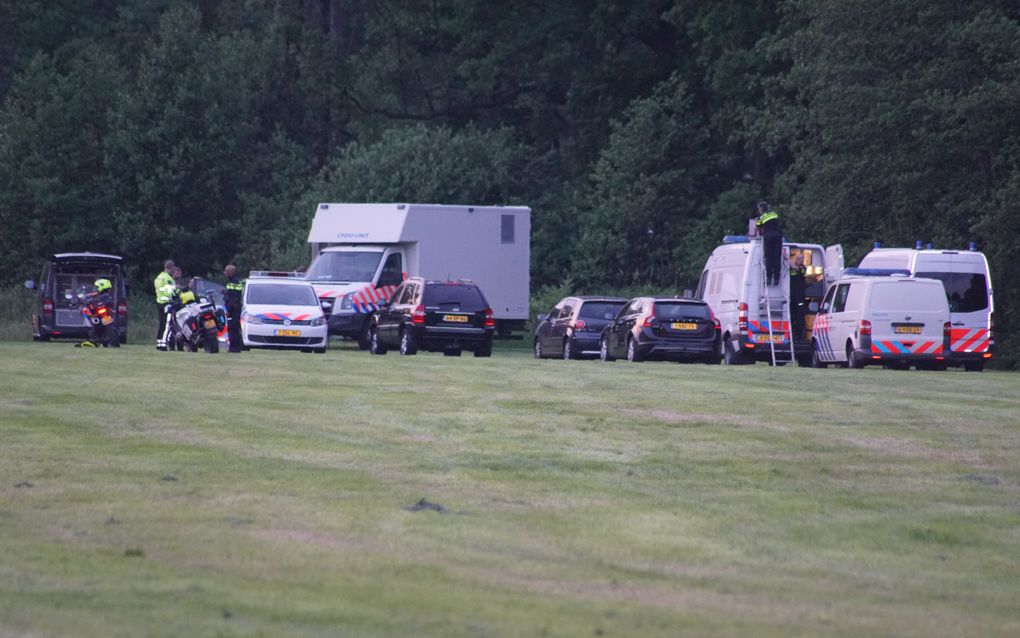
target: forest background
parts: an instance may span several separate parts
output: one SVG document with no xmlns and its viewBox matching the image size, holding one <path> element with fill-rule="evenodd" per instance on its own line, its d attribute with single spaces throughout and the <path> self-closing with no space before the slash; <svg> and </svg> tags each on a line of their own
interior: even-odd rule
<svg viewBox="0 0 1020 638">
<path fill-rule="evenodd" d="M 218 273 L 228 261 L 246 268 L 293 268 L 308 263 L 306 233 L 319 201 L 386 201 L 526 205 L 533 207 L 532 290 L 597 291 L 640 286 L 676 290 L 694 286 L 707 255 L 723 235 L 742 232 L 758 198 L 766 198 L 782 213 L 791 240 L 843 244 L 852 265 L 878 240 L 889 246 L 931 242 L 939 248 L 965 249 L 971 240 L 990 258 L 996 297 L 997 362 L 1004 367 L 1020 366 L 1020 149 L 1020 4 L 1013 0 L 559 0 L 555 2 L 472 0 L 0 0 L 0 285 L 13 286 L 37 274 L 44 258 L 57 250 L 94 250 L 125 255 L 133 284 L 146 288 L 169 256 L 192 274 Z"/>
</svg>

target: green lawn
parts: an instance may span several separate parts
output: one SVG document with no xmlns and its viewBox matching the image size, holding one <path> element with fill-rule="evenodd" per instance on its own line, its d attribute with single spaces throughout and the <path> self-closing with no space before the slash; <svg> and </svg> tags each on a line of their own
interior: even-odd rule
<svg viewBox="0 0 1020 638">
<path fill-rule="evenodd" d="M 434 355 L 375 357 L 341 346 L 324 355 L 277 352 L 225 354 L 158 353 L 149 345 L 88 351 L 65 344 L 0 343 L 0 636 L 803 636 L 1020 636 L 1020 374 L 923 372 L 546 361 L 533 361 L 526 352 L 500 350 L 489 360 Z"/>
</svg>

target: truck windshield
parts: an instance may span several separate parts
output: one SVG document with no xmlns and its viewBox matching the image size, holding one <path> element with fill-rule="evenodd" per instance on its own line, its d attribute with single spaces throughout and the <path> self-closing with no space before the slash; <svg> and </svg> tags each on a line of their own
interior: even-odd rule
<svg viewBox="0 0 1020 638">
<path fill-rule="evenodd" d="M 306 278 L 311 281 L 348 282 L 368 282 L 372 281 L 382 257 L 382 252 L 374 251 L 348 251 L 344 252 L 324 252 L 317 257 L 309 269 Z"/>
<path fill-rule="evenodd" d="M 307 284 L 300 285 L 284 284 L 253 284 L 249 283 L 246 300 L 246 304 L 257 305 L 300 306 L 316 306 L 319 302 L 313 288 Z"/>
</svg>

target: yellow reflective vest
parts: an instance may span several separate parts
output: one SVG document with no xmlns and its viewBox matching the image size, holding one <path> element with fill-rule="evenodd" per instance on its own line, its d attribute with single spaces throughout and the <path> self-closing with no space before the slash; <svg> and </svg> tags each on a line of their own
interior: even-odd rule
<svg viewBox="0 0 1020 638">
<path fill-rule="evenodd" d="M 165 304 L 169 303 L 176 288 L 176 283 L 173 277 L 164 270 L 155 278 L 154 283 L 157 304 Z"/>
</svg>

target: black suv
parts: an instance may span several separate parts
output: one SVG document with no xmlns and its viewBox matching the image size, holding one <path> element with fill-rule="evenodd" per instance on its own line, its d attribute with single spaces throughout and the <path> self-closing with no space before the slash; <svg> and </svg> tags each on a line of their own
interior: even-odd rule
<svg viewBox="0 0 1020 638">
<path fill-rule="evenodd" d="M 96 279 L 105 278 L 111 282 L 116 311 L 115 322 L 122 343 L 126 342 L 128 321 L 127 306 L 127 287 L 123 275 L 122 260 L 120 256 L 87 252 L 56 254 L 46 261 L 38 281 L 29 280 L 24 283 L 27 288 L 38 293 L 32 314 L 33 340 L 47 341 L 53 338 L 85 339 L 89 333 L 89 327 L 84 323 L 76 295 L 80 289 L 92 287 Z"/>
<path fill-rule="evenodd" d="M 535 358 L 545 358 L 551 356 L 561 356 L 565 359 L 574 359 L 589 355 L 599 356 L 600 336 L 604 327 L 612 320 L 627 302 L 621 298 L 594 296 L 575 296 L 565 298 L 559 301 L 549 314 L 538 314 L 539 323 L 534 334 L 533 348 Z"/>
<path fill-rule="evenodd" d="M 385 354 L 389 348 L 399 348 L 401 355 L 414 355 L 419 350 L 440 351 L 449 356 L 459 356 L 463 348 L 472 351 L 477 358 L 491 356 L 495 321 L 492 310 L 478 286 L 469 281 L 428 281 L 421 278 L 409 278 L 398 287 L 387 304 L 382 305 L 371 317 L 369 331 L 370 349 L 373 354 Z"/>
<path fill-rule="evenodd" d="M 705 301 L 682 298 L 662 298 L 640 297 L 631 300 L 620 311 L 617 316 L 603 331 L 600 346 L 600 356 L 603 361 L 610 361 L 618 357 L 626 357 L 629 361 L 636 362 L 649 358 L 701 361 L 717 365 L 720 361 L 720 324 Z"/>
</svg>

